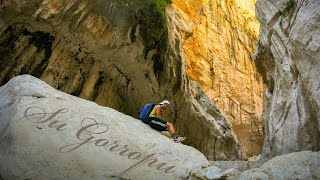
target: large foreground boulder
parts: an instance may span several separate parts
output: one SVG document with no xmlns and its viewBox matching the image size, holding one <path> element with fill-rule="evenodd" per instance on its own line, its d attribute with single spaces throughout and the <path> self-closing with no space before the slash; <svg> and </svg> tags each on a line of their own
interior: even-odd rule
<svg viewBox="0 0 320 180">
<path fill-rule="evenodd" d="M 152 129 L 140 121 L 109 108 L 100 106 L 93 102 L 81 99 L 56 90 L 42 81 L 29 75 L 23 75 L 14 78 L 0 88 L 0 173 L 3 179 L 111 179 L 115 178 L 146 179 L 176 179 L 187 178 L 192 172 L 199 171 L 204 164 L 209 163 L 203 154 L 191 147 L 175 143 L 171 139 Z"/>
<path fill-rule="evenodd" d="M 236 178 L 241 180 L 258 179 L 264 180 L 289 179 L 299 179 L 303 180 L 320 179 L 320 169 L 319 171 L 320 163 L 320 152 L 304 151 L 300 151 L 302 152 L 298 152 L 280 156 L 278 156 L 270 160 L 265 163 L 259 168 L 254 168 L 243 172 L 240 177 Z"/>
</svg>

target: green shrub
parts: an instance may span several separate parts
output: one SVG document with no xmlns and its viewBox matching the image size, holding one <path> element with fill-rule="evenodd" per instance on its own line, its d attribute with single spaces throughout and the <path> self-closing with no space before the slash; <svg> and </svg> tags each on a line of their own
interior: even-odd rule
<svg viewBox="0 0 320 180">
<path fill-rule="evenodd" d="M 293 0 L 288 0 L 285 5 L 285 7 L 282 12 L 282 16 L 283 14 L 284 16 L 293 9 L 295 5 L 295 1 Z"/>
<path fill-rule="evenodd" d="M 146 49 L 150 49 L 154 48 L 156 43 L 160 40 L 163 35 L 167 30 L 166 25 L 167 25 L 166 21 L 165 8 L 168 5 L 172 3 L 172 1 L 170 0 L 141 0 L 140 2 L 142 7 L 139 12 L 137 16 L 139 21 L 139 23 L 142 27 L 141 26 L 142 32 L 143 32 L 142 37 L 145 43 Z"/>
<path fill-rule="evenodd" d="M 157 49 L 159 53 L 164 50 L 160 48 L 165 45 L 164 44 L 166 40 L 167 28 L 167 23 L 165 10 L 166 6 L 171 4 L 173 0 L 111 0 L 119 9 L 127 8 L 127 10 L 132 16 L 133 21 L 132 27 L 135 28 L 138 24 L 140 27 L 140 34 L 142 38 L 145 49 L 145 57 L 149 50 L 153 49 Z M 160 57 L 156 57 L 157 59 Z"/>
</svg>

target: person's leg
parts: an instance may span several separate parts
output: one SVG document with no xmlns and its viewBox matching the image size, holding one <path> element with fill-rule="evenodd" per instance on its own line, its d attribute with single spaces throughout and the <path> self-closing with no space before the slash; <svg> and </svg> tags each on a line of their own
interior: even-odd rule
<svg viewBox="0 0 320 180">
<path fill-rule="evenodd" d="M 168 131 L 170 134 L 174 134 L 175 132 L 175 130 L 173 124 L 172 124 L 168 122 L 166 123 L 166 127 Z"/>
<path fill-rule="evenodd" d="M 171 135 L 171 136 L 174 140 L 174 142 L 180 142 L 186 139 L 185 137 L 181 137 L 176 134 L 178 133 L 175 133 L 175 130 L 173 124 L 170 123 L 164 120 L 158 118 L 152 117 L 150 119 L 150 124 L 149 122 L 150 127 L 159 131 L 164 131 L 168 130 Z"/>
<path fill-rule="evenodd" d="M 149 126 L 154 129 L 160 131 L 164 131 L 168 130 L 166 128 L 167 121 L 162 120 L 155 117 L 151 117 L 150 120 Z"/>
<path fill-rule="evenodd" d="M 169 123 L 170 122 L 167 122 L 166 127 L 169 132 L 171 135 L 171 136 L 174 140 L 174 142 L 180 142 L 186 139 L 186 137 L 182 137 L 178 136 L 178 135 L 175 131 L 173 124 Z"/>
</svg>

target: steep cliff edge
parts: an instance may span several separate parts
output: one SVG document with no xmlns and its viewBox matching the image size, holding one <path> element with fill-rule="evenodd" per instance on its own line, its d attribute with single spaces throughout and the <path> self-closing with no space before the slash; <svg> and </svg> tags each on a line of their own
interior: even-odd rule
<svg viewBox="0 0 320 180">
<path fill-rule="evenodd" d="M 265 138 L 263 149 L 263 157 L 267 159 L 279 155 L 304 150 L 320 151 L 320 83 L 319 79 L 320 65 L 320 1 L 316 0 L 301 1 L 289 0 L 258 0 L 256 12 L 261 25 L 259 42 L 255 57 L 255 61 L 257 68 L 265 83 L 263 119 Z"/>
<path fill-rule="evenodd" d="M 192 34 L 188 36 L 183 45 L 183 50 L 187 64 L 187 73 L 190 78 L 198 82 L 209 97 L 228 118 L 232 124 L 233 128 L 241 143 L 246 153 L 250 156 L 256 155 L 261 153 L 263 138 L 261 118 L 262 108 L 262 81 L 261 77 L 257 72 L 254 64 L 253 57 L 255 48 L 258 41 L 259 25 L 254 12 L 255 0 L 207 0 L 203 1 L 187 0 L 175 0 L 174 3 L 182 14 L 184 19 L 192 30 Z"/>
<path fill-rule="evenodd" d="M 181 13 L 173 6 L 167 10 L 168 22 L 163 21 L 164 13 L 163 6 L 149 1 L 108 1 L 96 0 L 66 1 L 62 0 L 48 1 L 18 1 L 13 0 L 9 1 L 1 1 L 0 36 L 1 67 L 0 78 L 1 84 L 20 74 L 30 74 L 38 77 L 57 89 L 113 108 L 137 118 L 139 109 L 143 104 L 151 101 L 155 103 L 165 98 L 173 101 L 172 108 L 165 118 L 175 124 L 179 133 L 189 136 L 186 143 L 198 149 L 210 159 L 215 160 L 232 160 L 245 158 L 244 154 L 230 124 L 219 110 L 210 100 L 197 83 L 189 79 L 186 73 L 186 63 L 181 52 L 183 42 L 191 31 L 179 17 Z"/>
</svg>

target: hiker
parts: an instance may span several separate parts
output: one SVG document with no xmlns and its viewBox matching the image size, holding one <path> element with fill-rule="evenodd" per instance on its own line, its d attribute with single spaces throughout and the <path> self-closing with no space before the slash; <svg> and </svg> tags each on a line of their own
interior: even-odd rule
<svg viewBox="0 0 320 180">
<path fill-rule="evenodd" d="M 162 119 L 162 109 L 166 109 L 169 107 L 170 103 L 168 100 L 164 100 L 157 105 L 156 104 L 149 115 L 148 121 L 151 128 L 155 129 L 159 131 L 165 131 L 167 130 L 171 135 L 171 136 L 174 140 L 174 142 L 180 142 L 186 139 L 186 137 L 179 137 L 175 131 L 173 124 L 170 123 Z"/>
</svg>

